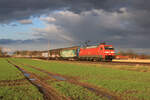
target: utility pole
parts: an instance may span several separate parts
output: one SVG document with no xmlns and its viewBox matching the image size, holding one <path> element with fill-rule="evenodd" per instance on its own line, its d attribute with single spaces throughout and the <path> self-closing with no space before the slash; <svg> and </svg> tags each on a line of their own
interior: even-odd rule
<svg viewBox="0 0 150 100">
<path fill-rule="evenodd" d="M 49 49 L 50 51 L 50 40 L 48 38 L 48 61 L 49 59 L 50 53 Z"/>
</svg>

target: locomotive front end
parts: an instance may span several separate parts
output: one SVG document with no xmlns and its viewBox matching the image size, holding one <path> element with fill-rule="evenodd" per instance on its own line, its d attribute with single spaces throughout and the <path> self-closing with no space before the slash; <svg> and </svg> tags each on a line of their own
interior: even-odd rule
<svg viewBox="0 0 150 100">
<path fill-rule="evenodd" d="M 107 61 L 112 61 L 113 58 L 114 60 L 115 56 L 115 51 L 113 47 L 111 46 L 113 45 L 105 45 L 104 47 L 104 51 L 103 56 L 104 54 L 104 59 Z"/>
</svg>

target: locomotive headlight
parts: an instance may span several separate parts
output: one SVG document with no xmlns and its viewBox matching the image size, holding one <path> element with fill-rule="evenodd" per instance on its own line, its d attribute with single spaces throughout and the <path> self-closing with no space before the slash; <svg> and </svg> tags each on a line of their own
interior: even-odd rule
<svg viewBox="0 0 150 100">
<path fill-rule="evenodd" d="M 107 51 L 105 51 L 105 53 L 110 53 Z"/>
<path fill-rule="evenodd" d="M 111 51 L 111 53 L 116 53 L 113 51 Z"/>
</svg>

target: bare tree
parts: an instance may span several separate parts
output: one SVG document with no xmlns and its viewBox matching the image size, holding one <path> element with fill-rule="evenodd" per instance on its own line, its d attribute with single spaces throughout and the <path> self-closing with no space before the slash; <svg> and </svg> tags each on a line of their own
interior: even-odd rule
<svg viewBox="0 0 150 100">
<path fill-rule="evenodd" d="M 2 46 L 1 48 L 0 46 L 0 56 L 3 56 Z"/>
</svg>

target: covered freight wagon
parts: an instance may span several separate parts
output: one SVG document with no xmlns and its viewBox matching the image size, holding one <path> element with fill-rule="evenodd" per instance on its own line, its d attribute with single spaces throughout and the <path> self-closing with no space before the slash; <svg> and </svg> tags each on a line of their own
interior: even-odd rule
<svg viewBox="0 0 150 100">
<path fill-rule="evenodd" d="M 50 53 L 50 58 L 53 59 L 71 59 L 77 56 L 76 53 L 76 52 L 79 47 L 78 46 L 74 46 L 74 47 L 65 48 L 53 49 L 49 51 Z"/>
<path fill-rule="evenodd" d="M 80 47 L 76 46 L 75 47 L 63 48 L 60 52 L 61 57 L 62 59 L 75 60 L 77 57 L 77 49 Z"/>
<path fill-rule="evenodd" d="M 60 58 L 60 53 L 61 49 L 53 49 L 49 51 L 50 55 L 50 58 L 55 59 Z"/>
<path fill-rule="evenodd" d="M 62 58 L 63 57 L 76 57 L 76 50 L 72 49 L 73 50 L 61 50 L 60 54 Z"/>
</svg>

